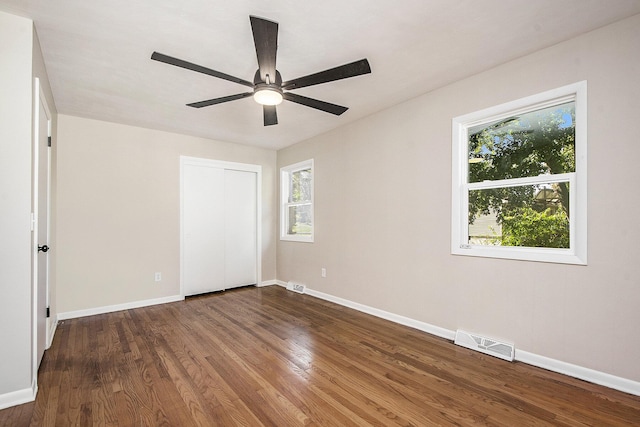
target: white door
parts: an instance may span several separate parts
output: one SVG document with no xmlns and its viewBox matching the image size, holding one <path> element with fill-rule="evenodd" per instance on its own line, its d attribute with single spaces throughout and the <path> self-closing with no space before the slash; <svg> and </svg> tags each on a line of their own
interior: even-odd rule
<svg viewBox="0 0 640 427">
<path fill-rule="evenodd" d="M 238 286 L 256 284 L 256 208 L 256 173 L 252 172 L 233 170 L 225 170 L 225 282 L 228 288 Z"/>
<path fill-rule="evenodd" d="M 224 289 L 224 222 L 225 214 L 222 208 L 224 197 L 224 169 L 191 165 L 183 168 L 183 231 L 184 235 L 183 260 L 185 295 L 191 295 Z"/>
<path fill-rule="evenodd" d="M 49 265 L 48 261 L 49 211 L 49 182 L 50 150 L 49 146 L 50 126 L 50 116 L 46 101 L 39 87 L 39 80 L 36 80 L 36 93 L 38 97 L 38 106 L 37 119 L 35 124 L 36 128 L 35 166 L 36 170 L 34 178 L 36 182 L 35 191 L 35 207 L 34 246 L 37 244 L 35 266 L 35 327 L 36 355 L 35 368 L 39 366 L 43 357 L 47 341 L 48 276 Z"/>
<path fill-rule="evenodd" d="M 182 286 L 184 295 L 192 295 L 222 290 L 257 283 L 258 275 L 258 173 L 251 170 L 231 169 L 235 164 L 197 159 L 183 158 L 182 163 Z M 255 168 L 255 165 L 245 165 L 248 169 Z"/>
</svg>

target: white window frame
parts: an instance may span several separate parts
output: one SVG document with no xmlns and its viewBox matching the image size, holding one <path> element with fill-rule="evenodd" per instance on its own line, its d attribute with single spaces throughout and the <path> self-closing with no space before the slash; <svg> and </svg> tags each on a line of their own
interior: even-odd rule
<svg viewBox="0 0 640 427">
<path fill-rule="evenodd" d="M 315 179 L 314 170 L 314 160 L 310 159 L 280 168 L 281 201 L 280 208 L 280 240 L 303 242 L 314 242 L 315 219 L 314 218 L 314 183 Z M 289 196 L 291 176 L 295 172 L 306 169 L 311 169 L 311 199 L 310 203 L 311 207 L 311 235 L 305 235 L 290 234 L 287 232 L 289 228 L 288 219 L 288 211 L 290 206 L 308 204 L 308 202 L 297 202 L 289 203 Z"/>
<path fill-rule="evenodd" d="M 452 120 L 452 205 L 451 254 L 460 255 L 582 265 L 587 265 L 587 85 L 586 80 L 576 83 L 457 117 Z M 468 183 L 468 128 L 560 104 L 575 100 L 575 172 L 571 173 L 472 183 Z M 468 244 L 468 195 L 470 190 L 510 186 L 527 185 L 562 181 L 570 183 L 570 248 L 540 248 L 505 246 L 475 245 Z"/>
</svg>

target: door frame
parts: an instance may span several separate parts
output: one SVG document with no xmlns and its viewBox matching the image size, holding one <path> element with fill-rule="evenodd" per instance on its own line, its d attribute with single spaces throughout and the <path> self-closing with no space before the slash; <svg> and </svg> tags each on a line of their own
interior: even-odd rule
<svg viewBox="0 0 640 427">
<path fill-rule="evenodd" d="M 262 180 L 262 165 L 241 163 L 185 156 L 180 156 L 180 297 L 185 298 L 184 281 L 184 225 L 183 221 L 184 213 L 184 170 L 186 166 L 194 166 L 218 168 L 256 173 L 256 281 L 256 285 L 260 286 L 262 282 Z"/>
<path fill-rule="evenodd" d="M 46 191 L 47 195 L 46 219 L 47 227 L 46 243 L 50 243 L 51 227 L 51 146 L 47 147 L 47 159 L 40 159 L 39 145 L 40 141 L 40 107 L 41 103 L 45 112 L 47 121 L 47 138 L 51 138 L 52 126 L 52 118 L 50 109 L 39 78 L 35 77 L 34 81 L 33 146 L 33 173 L 32 216 L 31 220 L 32 238 L 32 320 L 33 324 L 32 335 L 32 379 L 37 388 L 37 374 L 39 366 L 38 353 L 38 273 L 38 246 L 40 225 L 38 217 L 39 207 L 39 196 L 41 191 Z M 50 307 L 49 295 L 50 269 L 50 260 L 47 254 L 45 281 L 45 297 L 46 307 Z M 40 165 L 42 161 L 46 161 L 46 189 L 41 189 L 39 184 L 40 172 Z M 45 350 L 50 347 L 52 338 L 49 322 L 51 318 L 47 318 L 45 328 Z"/>
</svg>

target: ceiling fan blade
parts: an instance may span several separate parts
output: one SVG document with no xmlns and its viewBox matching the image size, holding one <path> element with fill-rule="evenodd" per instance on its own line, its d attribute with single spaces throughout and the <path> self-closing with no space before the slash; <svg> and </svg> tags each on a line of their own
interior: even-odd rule
<svg viewBox="0 0 640 427">
<path fill-rule="evenodd" d="M 261 80 L 266 83 L 266 76 L 269 75 L 271 84 L 276 81 L 276 59 L 278 31 L 278 23 L 254 16 L 250 16 L 252 30 L 257 57 Z"/>
<path fill-rule="evenodd" d="M 336 115 L 340 115 L 349 109 L 345 107 L 339 105 L 333 104 L 315 99 L 306 97 L 288 92 L 283 94 L 284 99 L 303 105 L 323 111 Z"/>
<path fill-rule="evenodd" d="M 288 81 L 282 84 L 282 89 L 291 90 L 300 88 L 324 83 L 371 73 L 371 69 L 367 59 L 363 59 L 354 62 L 316 73 Z"/>
<path fill-rule="evenodd" d="M 274 105 L 271 106 L 267 105 L 263 105 L 264 126 L 267 126 L 274 125 L 278 124 L 276 106 Z"/>
<path fill-rule="evenodd" d="M 208 100 L 186 104 L 188 106 L 196 108 L 200 108 L 213 105 L 222 103 L 236 100 L 251 96 L 253 95 L 253 92 L 245 92 L 247 93 L 242 93 Z"/>
<path fill-rule="evenodd" d="M 195 64 L 169 56 L 154 51 L 150 59 L 198 72 L 229 81 L 254 88 L 254 84 L 248 81 L 217 71 Z"/>
</svg>

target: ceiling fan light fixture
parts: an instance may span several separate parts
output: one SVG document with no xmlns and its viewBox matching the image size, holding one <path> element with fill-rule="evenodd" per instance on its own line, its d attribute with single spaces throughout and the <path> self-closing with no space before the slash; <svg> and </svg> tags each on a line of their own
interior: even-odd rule
<svg viewBox="0 0 640 427">
<path fill-rule="evenodd" d="M 266 87 L 257 88 L 256 89 L 253 95 L 254 99 L 258 104 L 271 106 L 280 104 L 282 102 L 283 98 L 282 92 L 275 89 Z"/>
</svg>

